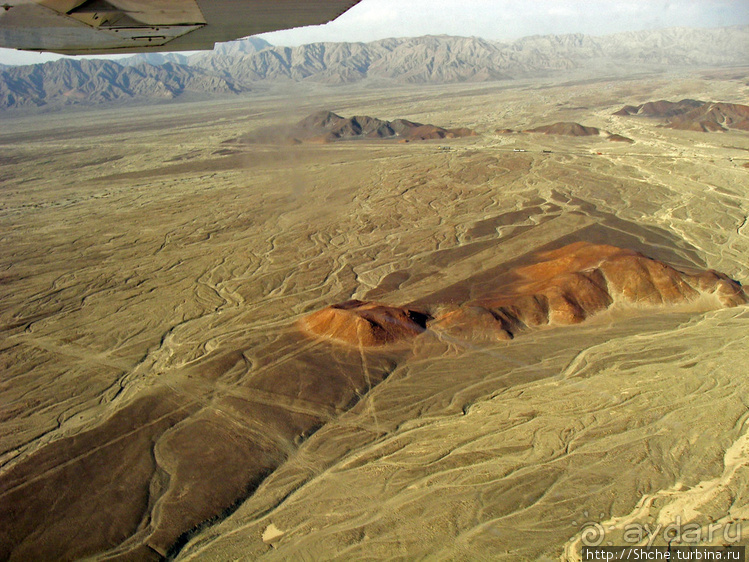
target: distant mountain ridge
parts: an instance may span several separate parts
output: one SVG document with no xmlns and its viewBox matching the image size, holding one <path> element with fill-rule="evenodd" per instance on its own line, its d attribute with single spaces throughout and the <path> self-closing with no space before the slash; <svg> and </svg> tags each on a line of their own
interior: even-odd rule
<svg viewBox="0 0 749 562">
<path fill-rule="evenodd" d="M 146 64 L 134 66 L 123 66 L 111 60 L 62 59 L 57 61 L 34 65 L 16 67 L 0 71 L 0 107 L 37 107 L 52 103 L 60 105 L 74 103 L 93 104 L 134 99 L 172 99 L 189 92 L 198 93 L 225 94 L 249 91 L 246 87 L 238 86 L 222 77 L 204 70 L 170 62 L 157 66 Z"/>
<path fill-rule="evenodd" d="M 331 84 L 355 82 L 366 79 L 390 80 L 402 83 L 447 83 L 468 81 L 479 82 L 504 79 L 549 71 L 569 70 L 605 61 L 639 68 L 643 65 L 685 66 L 745 64 L 749 56 L 749 26 L 735 26 L 730 28 L 700 29 L 673 28 L 653 31 L 628 32 L 602 37 L 594 37 L 581 34 L 536 36 L 526 37 L 509 44 L 494 42 L 475 37 L 427 36 L 415 38 L 392 38 L 366 43 L 316 43 L 293 48 L 272 46 L 242 55 L 235 51 L 227 54 L 202 54 L 191 57 L 190 64 L 215 71 L 239 81 L 291 80 L 298 81 L 307 80 Z"/>
<path fill-rule="evenodd" d="M 189 65 L 189 56 L 176 53 L 166 53 L 150 52 L 148 53 L 142 53 L 129 57 L 116 60 L 117 63 L 123 66 L 136 66 L 142 64 L 148 64 L 156 66 L 160 66 L 169 63 L 185 65 Z"/>
<path fill-rule="evenodd" d="M 397 84 L 428 84 L 495 81 L 558 71 L 599 67 L 640 69 L 645 68 L 704 67 L 746 64 L 749 57 L 749 25 L 710 29 L 691 29 L 677 28 L 622 33 L 600 37 L 577 34 L 526 37 L 508 44 L 471 37 L 433 36 L 385 39 L 368 43 L 317 43 L 295 47 L 276 47 L 256 37 L 219 45 L 213 51 L 187 56 L 176 54 L 143 54 L 118 61 L 70 59 L 22 67 L 0 67 L 0 108 L 28 107 L 74 103 L 91 104 L 130 99 L 161 99 L 180 96 L 188 92 L 207 94 L 226 94 L 247 92 L 261 84 L 307 81 L 332 85 L 353 83 L 365 80 Z"/>
</svg>

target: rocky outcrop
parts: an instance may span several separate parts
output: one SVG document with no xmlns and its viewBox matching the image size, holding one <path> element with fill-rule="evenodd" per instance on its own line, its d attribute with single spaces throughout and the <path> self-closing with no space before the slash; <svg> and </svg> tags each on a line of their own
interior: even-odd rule
<svg viewBox="0 0 749 562">
<path fill-rule="evenodd" d="M 527 130 L 523 132 L 536 133 L 541 133 L 549 135 L 586 136 L 596 136 L 601 134 L 601 130 L 595 127 L 586 126 L 573 122 L 560 122 L 549 125 L 546 125 Z"/>
<path fill-rule="evenodd" d="M 667 118 L 686 113 L 696 108 L 703 106 L 706 102 L 690 99 L 684 99 L 677 102 L 673 102 L 666 100 L 660 100 L 648 102 L 637 106 L 628 105 L 623 107 L 612 115 L 618 116 L 641 116 L 655 118 Z"/>
<path fill-rule="evenodd" d="M 705 132 L 722 132 L 732 129 L 749 130 L 749 106 L 740 104 L 717 102 L 707 102 L 687 99 L 676 102 L 661 100 L 645 103 L 638 106 L 625 106 L 613 114 L 619 116 L 640 116 L 665 119 L 667 128 Z"/>
<path fill-rule="evenodd" d="M 427 329 L 436 331 L 451 337 L 476 341 L 512 339 L 522 331 L 547 325 L 564 325 L 577 324 L 615 305 L 654 309 L 685 304 L 704 297 L 707 308 L 732 307 L 747 303 L 747 297 L 740 284 L 715 271 L 685 272 L 637 252 L 612 246 L 581 242 L 539 254 L 537 262 L 514 270 L 515 281 L 487 296 L 458 305 L 448 304 L 436 306 L 433 315 L 414 309 L 354 301 L 328 307 L 305 318 L 301 323 L 308 333 L 346 344 L 368 347 L 407 342 Z"/>
<path fill-rule="evenodd" d="M 559 122 L 549 125 L 545 125 L 522 131 L 516 131 L 512 129 L 506 128 L 495 130 L 499 134 L 510 134 L 518 132 L 579 137 L 590 137 L 601 136 L 613 142 L 621 142 L 634 143 L 632 139 L 590 126 L 586 126 L 575 122 Z"/>
<path fill-rule="evenodd" d="M 423 124 L 403 119 L 388 121 L 368 116 L 357 116 L 346 118 L 325 109 L 310 115 L 291 127 L 275 127 L 254 132 L 240 138 L 238 142 L 331 142 L 344 140 L 377 139 L 398 139 L 405 142 L 420 140 L 451 138 L 474 136 L 475 132 L 467 128 L 446 129 L 435 125 Z"/>
<path fill-rule="evenodd" d="M 722 274 L 711 270 L 694 273 L 681 272 L 668 265 L 633 251 L 606 245 L 597 245 L 580 242 L 557 250 L 540 254 L 538 263 L 516 269 L 517 281 L 497 295 L 471 302 L 448 311 L 436 321 L 434 326 L 444 331 L 477 338 L 509 339 L 525 329 L 546 325 L 567 325 L 579 323 L 594 315 L 615 305 L 644 308 L 679 305 L 691 302 L 702 296 L 712 298 L 714 307 L 733 307 L 748 301 L 740 285 Z"/>
<path fill-rule="evenodd" d="M 749 106 L 740 104 L 722 103 L 708 103 L 671 119 L 668 126 L 672 128 L 707 132 L 716 131 L 726 131 L 730 129 L 736 129 L 749 131 Z"/>
<path fill-rule="evenodd" d="M 302 320 L 301 326 L 309 333 L 354 345 L 368 347 L 379 346 L 409 341 L 426 329 L 426 323 L 430 317 L 425 313 L 414 310 L 355 300 L 351 300 L 343 303 L 327 307 L 308 316 Z"/>
</svg>

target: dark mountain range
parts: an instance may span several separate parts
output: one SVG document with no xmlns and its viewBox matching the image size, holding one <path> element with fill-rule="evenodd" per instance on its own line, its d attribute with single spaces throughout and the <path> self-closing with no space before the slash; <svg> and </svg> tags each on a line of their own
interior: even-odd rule
<svg viewBox="0 0 749 562">
<path fill-rule="evenodd" d="M 445 83 L 471 81 L 477 82 L 496 80 L 545 72 L 604 65 L 641 70 L 646 67 L 706 66 L 736 64 L 744 64 L 749 56 L 749 25 L 727 28 L 694 30 L 678 28 L 661 30 L 623 33 L 602 37 L 593 37 L 580 34 L 525 37 L 511 44 L 506 44 L 475 38 L 435 36 L 412 38 L 386 39 L 369 43 L 318 43 L 296 47 L 269 47 L 250 53 L 202 54 L 191 57 L 190 64 L 214 71 L 238 81 L 283 80 L 308 80 L 331 84 L 356 82 L 364 79 L 387 80 L 402 83 Z"/>
<path fill-rule="evenodd" d="M 244 92 L 250 89 L 245 86 L 237 86 L 224 78 L 201 69 L 169 63 L 158 66 L 143 64 L 135 66 L 124 66 L 108 60 L 75 59 L 62 59 L 57 61 L 36 65 L 13 67 L 0 71 L 0 107 L 37 107 L 49 104 L 60 105 L 75 103 L 93 104 L 132 99 L 170 99 L 189 92 L 205 94 L 223 94 Z"/>
<path fill-rule="evenodd" d="M 189 91 L 219 93 L 244 92 L 259 85 L 306 81 L 335 85 L 369 80 L 384 84 L 410 83 L 414 84 L 492 81 L 576 69 L 591 69 L 615 72 L 745 64 L 749 56 L 749 25 L 712 29 L 689 29 L 679 28 L 622 33 L 597 38 L 580 34 L 525 37 L 508 45 L 476 38 L 436 36 L 379 40 L 371 43 L 318 43 L 296 47 L 275 47 L 262 40 L 254 38 L 218 45 L 214 51 L 196 54 L 186 58 L 182 55 L 139 55 L 118 61 L 64 60 L 38 65 L 0 69 L 0 108 L 36 106 L 51 103 L 99 103 L 118 99 L 175 97 Z"/>
</svg>

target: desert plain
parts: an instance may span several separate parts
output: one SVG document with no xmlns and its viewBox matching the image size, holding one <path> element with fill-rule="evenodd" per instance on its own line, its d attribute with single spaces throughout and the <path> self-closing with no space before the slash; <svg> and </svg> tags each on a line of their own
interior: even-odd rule
<svg viewBox="0 0 749 562">
<path fill-rule="evenodd" d="M 669 544 L 718 545 L 749 545 L 749 308 L 702 293 L 671 302 L 614 299 L 579 322 L 550 321 L 510 333 L 440 330 L 439 315 L 483 298 L 520 271 L 571 245 L 616 246 L 690 274 L 714 270 L 739 283 L 749 283 L 749 131 L 707 132 L 669 129 L 658 119 L 613 115 L 625 105 L 687 98 L 743 104 L 749 97 L 749 73 L 743 68 L 663 75 L 555 78 L 441 86 L 319 89 L 201 102 L 0 116 L 0 517 L 0 559 L 235 560 L 579 560 L 583 544 Z M 289 126 L 320 110 L 472 129 L 476 136 L 408 142 L 377 138 L 334 142 L 244 142 L 249 132 Z M 315 313 L 350 301 L 375 302 L 385 307 L 409 307 L 418 326 L 407 338 L 358 345 L 308 329 Z M 518 132 L 558 122 L 574 122 L 633 140 Z"/>
</svg>

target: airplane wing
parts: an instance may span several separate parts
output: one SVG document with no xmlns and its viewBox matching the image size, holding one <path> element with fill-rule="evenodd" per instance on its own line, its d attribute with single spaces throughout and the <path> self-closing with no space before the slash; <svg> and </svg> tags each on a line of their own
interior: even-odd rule
<svg viewBox="0 0 749 562">
<path fill-rule="evenodd" d="M 0 0 L 0 42 L 0 47 L 34 51 L 48 51 L 64 54 L 99 54 L 133 52 L 211 49 L 216 42 L 227 41 L 264 32 L 325 23 L 334 19 L 361 0 Z"/>
</svg>

